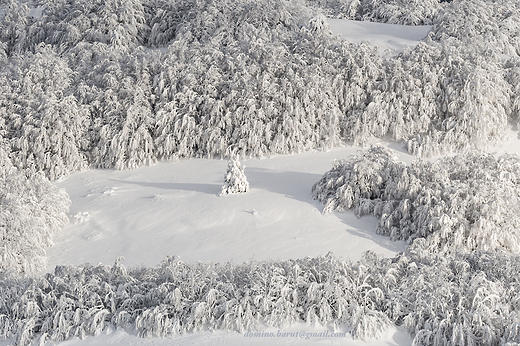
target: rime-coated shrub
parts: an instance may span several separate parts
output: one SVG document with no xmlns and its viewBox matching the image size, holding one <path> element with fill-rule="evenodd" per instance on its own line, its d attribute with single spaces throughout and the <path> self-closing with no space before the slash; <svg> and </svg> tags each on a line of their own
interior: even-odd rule
<svg viewBox="0 0 520 346">
<path fill-rule="evenodd" d="M 5 132 L 4 137 L 9 140 L 12 150 L 10 155 L 14 164 L 18 167 L 32 173 L 43 171 L 52 180 L 87 167 L 86 151 L 89 145 L 86 135 L 89 122 L 89 115 L 85 106 L 78 103 L 77 99 L 69 92 L 72 71 L 64 60 L 59 57 L 48 45 L 37 46 L 35 53 L 28 52 L 24 55 L 11 58 L 8 63 L 0 68 L 1 96 L 0 116 L 4 119 Z"/>
<path fill-rule="evenodd" d="M 448 256 L 433 256 L 418 242 L 406 253 L 378 263 L 382 268 L 378 275 L 390 288 L 387 293 L 389 297 L 386 313 L 396 324 L 401 325 L 414 337 L 413 345 L 513 345 L 520 341 L 519 325 L 520 321 L 518 288 L 520 283 L 515 272 L 520 269 L 520 255 L 502 251 L 490 252 L 475 251 L 469 254 L 459 254 Z"/>
<path fill-rule="evenodd" d="M 97 335 L 107 328 L 120 328 L 137 333 L 142 337 L 164 337 L 202 330 L 254 331 L 267 327 L 285 328 L 296 323 L 318 323 L 332 330 L 349 332 L 356 339 L 377 337 L 392 323 L 405 328 L 414 338 L 414 345 L 479 344 L 503 345 L 520 341 L 519 324 L 520 281 L 517 274 L 520 269 L 519 255 L 500 251 L 440 256 L 427 252 L 417 241 L 408 251 L 391 258 L 383 259 L 367 252 L 359 262 L 349 263 L 330 256 L 297 260 L 252 262 L 240 264 L 201 262 L 190 264 L 170 256 L 157 268 L 126 269 L 119 258 L 113 266 L 104 265 L 58 266 L 53 274 L 31 280 L 3 277 L 0 281 L 0 339 L 12 339 L 15 345 L 27 345 L 34 340 L 42 342 Z"/>
<path fill-rule="evenodd" d="M 406 59 L 402 66 L 410 66 L 413 72 L 412 79 L 397 91 L 397 102 L 389 103 L 396 114 L 394 124 L 395 130 L 391 132 L 396 140 L 402 139 L 406 142 L 409 153 L 420 156 L 430 156 L 465 152 L 471 150 L 480 151 L 503 142 L 507 137 L 507 131 L 512 114 L 511 110 L 512 102 L 511 84 L 506 81 L 500 60 L 495 56 L 488 59 L 472 59 L 464 46 L 449 46 L 441 48 L 427 45 L 420 45 L 412 52 L 405 53 Z M 425 66 L 424 61 L 430 61 L 429 66 Z"/>
<path fill-rule="evenodd" d="M 490 154 L 468 154 L 442 158 L 432 162 L 416 160 L 409 166 L 399 162 L 389 149 L 377 146 L 348 159 L 334 162 L 333 168 L 322 177 L 312 188 L 314 198 L 325 204 L 324 212 L 335 210 L 343 212 L 352 208 L 357 216 L 373 215 L 380 220 L 376 230 L 379 234 L 389 235 L 392 240 L 403 239 L 410 243 L 419 238 L 425 238 L 428 250 L 434 252 L 468 252 L 479 250 L 505 249 L 509 251 L 520 252 L 520 159 L 513 155 L 494 156 Z"/>
<path fill-rule="evenodd" d="M 464 44 L 470 44 L 482 51 L 483 55 L 490 55 L 489 47 L 493 47 L 494 53 L 518 56 L 520 53 L 520 40 L 518 36 L 520 29 L 520 3 L 516 1 L 499 0 L 495 1 L 485 1 L 481 0 L 463 1 L 460 0 L 451 2 L 438 12 L 433 39 L 446 42 L 460 41 Z"/>
<path fill-rule="evenodd" d="M 362 0 L 363 10 L 362 19 L 392 24 L 413 25 L 432 25 L 438 16 L 438 12 L 442 7 L 438 0 L 427 0 L 423 1 L 419 0 Z"/>
<path fill-rule="evenodd" d="M 172 257 L 165 259 L 157 270 L 144 268 L 128 271 L 118 260 L 114 266 L 58 266 L 53 274 L 30 281 L 7 279 L 0 280 L 0 338 L 14 338 L 17 345 L 26 345 L 33 339 L 60 341 L 76 336 L 96 335 L 109 325 L 137 331 L 143 337 L 158 337 L 171 336 L 206 329 L 221 329 L 242 332 L 268 326 L 283 328 L 298 322 L 320 323 L 330 328 L 351 333 L 356 338 L 374 338 L 389 326 L 390 320 L 382 311 L 385 298 L 381 288 L 373 286 L 374 282 L 363 267 L 328 256 L 290 261 L 244 263 L 239 265 L 206 263 L 189 264 Z"/>
<path fill-rule="evenodd" d="M 0 135 L 0 272 L 11 272 L 29 275 L 36 274 L 46 267 L 46 257 L 45 248 L 52 245 L 52 236 L 68 224 L 67 212 L 70 204 L 70 199 L 64 190 L 58 190 L 42 173 L 30 174 L 13 167 L 8 156 L 8 151 L 2 138 Z"/>
<path fill-rule="evenodd" d="M 373 211 L 372 203 L 367 204 L 363 202 L 380 199 L 391 177 L 396 176 L 402 171 L 404 165 L 397 161 L 397 157 L 387 148 L 380 146 L 374 146 L 365 152 L 361 152 L 359 156 L 354 156 L 346 160 L 334 160 L 333 167 L 329 172 L 325 173 L 321 180 L 312 187 L 313 198 L 318 200 L 325 204 L 324 211 L 326 213 L 335 210 L 342 212 L 352 209 L 354 209 L 357 216 L 371 214 Z"/>
</svg>

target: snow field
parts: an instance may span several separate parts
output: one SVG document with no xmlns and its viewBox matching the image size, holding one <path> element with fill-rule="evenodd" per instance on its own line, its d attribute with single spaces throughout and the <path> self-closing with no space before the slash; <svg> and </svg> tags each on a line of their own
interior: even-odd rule
<svg viewBox="0 0 520 346">
<path fill-rule="evenodd" d="M 375 234 L 377 219 L 369 217 L 358 220 L 353 214 L 321 214 L 322 206 L 311 198 L 311 187 L 331 165 L 332 159 L 352 155 L 360 148 L 350 147 L 334 149 L 328 152 L 310 152 L 297 155 L 277 156 L 266 159 L 242 160 L 251 189 L 247 193 L 219 197 L 227 164 L 225 160 L 194 159 L 177 162 L 165 162 L 131 171 L 93 170 L 75 173 L 56 184 L 61 188 L 65 188 L 73 202 L 70 211 L 72 224 L 55 237 L 55 245 L 47 250 L 49 260 L 48 271 L 52 271 L 57 264 L 112 263 L 119 255 L 126 258 L 125 266 L 155 266 L 168 255 L 177 255 L 185 261 L 242 262 L 247 260 L 286 259 L 325 255 L 330 251 L 341 257 L 357 260 L 365 250 L 372 250 L 385 256 L 390 256 L 404 249 L 404 242 L 392 242 L 386 237 Z M 401 153 L 405 159 L 411 159 L 409 155 Z"/>
</svg>

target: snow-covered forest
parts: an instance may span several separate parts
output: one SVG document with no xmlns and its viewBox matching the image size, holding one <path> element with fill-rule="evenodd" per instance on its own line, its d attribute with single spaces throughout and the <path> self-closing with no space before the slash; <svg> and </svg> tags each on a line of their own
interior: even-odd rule
<svg viewBox="0 0 520 346">
<path fill-rule="evenodd" d="M 501 142 L 508 122 L 518 122 L 520 69 L 517 59 L 520 48 L 519 9 L 508 1 L 456 1 L 449 3 L 414 1 L 399 3 L 379 1 L 353 2 L 340 7 L 331 2 L 323 3 L 324 9 L 349 7 L 344 16 L 396 23 L 436 23 L 426 42 L 392 59 L 381 58 L 370 44 L 354 45 L 330 34 L 323 14 L 315 15 L 321 2 L 283 1 L 115 1 L 50 1 L 33 4 L 42 13 L 35 16 L 24 2 L 12 1 L 5 4 L 1 31 L 2 125 L 2 143 L 17 168 L 45 172 L 50 180 L 87 167 L 134 168 L 160 160 L 188 157 L 227 157 L 234 151 L 249 156 L 299 152 L 313 148 L 326 148 L 344 143 L 365 144 L 376 138 L 388 137 L 406 143 L 410 152 L 425 156 L 468 149 L 480 150 L 483 146 Z"/>
<path fill-rule="evenodd" d="M 520 124 L 520 0 L 506 0 L 161 0 L 0 0 L 0 338 L 13 340 L 18 345 L 96 335 L 108 326 L 137 331 L 142 336 L 168 336 L 208 329 L 245 331 L 266 326 L 283 328 L 298 322 L 318 323 L 336 331 L 346 331 L 356 338 L 378 337 L 389 325 L 404 326 L 416 345 L 520 344 L 520 158 L 514 154 L 494 155 L 486 151 L 506 141 L 511 130 L 517 132 Z M 249 191 L 250 185 L 239 159 L 328 149 L 344 145 L 367 147 L 357 155 L 335 161 L 331 170 L 312 186 L 312 197 L 323 203 L 325 212 L 353 210 L 357 217 L 376 216 L 378 233 L 407 242 L 406 251 L 388 259 L 368 251 L 361 260 L 353 263 L 338 256 L 239 263 L 187 263 L 170 256 L 157 268 L 125 268 L 119 258 L 114 265 L 58 266 L 53 274 L 45 273 L 46 251 L 53 239 L 69 222 L 70 197 L 54 183 L 76 172 L 94 168 L 125 170 L 151 165 L 163 160 L 230 158 L 222 194 Z M 327 20 L 335 18 L 403 25 L 432 25 L 432 29 L 420 44 L 396 55 L 386 54 L 369 42 L 352 43 L 333 33 Z M 417 158 L 410 166 L 398 160 L 390 149 L 374 144 L 384 139 L 396 142 Z"/>
</svg>

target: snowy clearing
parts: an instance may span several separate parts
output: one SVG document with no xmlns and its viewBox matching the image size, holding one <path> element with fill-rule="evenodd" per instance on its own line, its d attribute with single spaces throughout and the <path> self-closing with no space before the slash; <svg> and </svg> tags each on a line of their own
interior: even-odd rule
<svg viewBox="0 0 520 346">
<path fill-rule="evenodd" d="M 352 213 L 323 215 L 321 203 L 311 199 L 311 187 L 331 165 L 332 160 L 355 154 L 358 148 L 336 148 L 328 152 L 313 152 L 287 156 L 277 156 L 267 159 L 252 159 L 243 161 L 251 190 L 247 193 L 219 197 L 227 164 L 225 160 L 194 159 L 177 162 L 162 162 L 153 166 L 130 171 L 96 170 L 75 173 L 57 184 L 68 192 L 72 201 L 70 212 L 72 225 L 55 237 L 55 245 L 48 250 L 50 272 L 58 264 L 106 263 L 110 264 L 119 256 L 125 256 L 127 266 L 155 266 L 168 255 L 179 255 L 184 261 L 240 262 L 248 260 L 287 259 L 324 255 L 331 251 L 340 257 L 358 260 L 364 251 L 371 250 L 388 257 L 404 249 L 404 242 L 391 242 L 388 238 L 375 234 L 376 218 L 357 219 Z M 404 158 L 412 158 L 403 153 Z"/>
<path fill-rule="evenodd" d="M 408 47 L 412 48 L 425 38 L 434 26 L 407 26 L 373 22 L 348 20 L 344 19 L 327 19 L 334 34 L 338 34 L 348 41 L 355 43 L 360 43 L 364 41 L 369 41 L 373 44 L 379 46 L 379 53 L 382 55 L 394 56 L 402 52 Z"/>
<path fill-rule="evenodd" d="M 112 264 L 117 257 L 124 256 L 128 267 L 158 265 L 167 255 L 178 255 L 183 261 L 241 262 L 249 260 L 277 259 L 281 260 L 323 255 L 332 252 L 337 256 L 355 261 L 368 249 L 385 256 L 391 256 L 404 249 L 404 242 L 394 242 L 374 232 L 378 221 L 372 217 L 356 218 L 352 212 L 322 214 L 323 206 L 311 198 L 311 188 L 331 166 L 333 160 L 356 154 L 358 147 L 345 147 L 323 152 L 318 151 L 286 156 L 280 155 L 265 159 L 251 159 L 243 161 L 251 190 L 244 194 L 219 196 L 227 164 L 226 160 L 193 159 L 176 162 L 162 162 L 152 166 L 129 171 L 103 170 L 91 170 L 75 173 L 56 184 L 65 189 L 72 200 L 69 215 L 72 224 L 54 238 L 55 245 L 48 249 L 48 271 L 53 271 L 55 266 L 61 264 L 105 263 Z M 520 154 L 520 138 L 511 130 L 509 141 L 495 150 L 499 155 L 506 152 Z M 403 152 L 397 143 L 385 143 L 408 165 L 414 157 Z"/>
</svg>

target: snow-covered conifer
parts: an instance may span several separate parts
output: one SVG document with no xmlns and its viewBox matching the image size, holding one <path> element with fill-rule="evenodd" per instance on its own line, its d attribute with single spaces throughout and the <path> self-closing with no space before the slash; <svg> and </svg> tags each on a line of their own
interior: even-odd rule
<svg viewBox="0 0 520 346">
<path fill-rule="evenodd" d="M 234 155 L 228 162 L 227 171 L 225 177 L 224 184 L 222 187 L 221 195 L 226 195 L 230 194 L 243 193 L 247 192 L 249 189 L 249 184 L 245 175 L 244 170 L 245 167 L 241 165 L 238 155 Z"/>
</svg>

